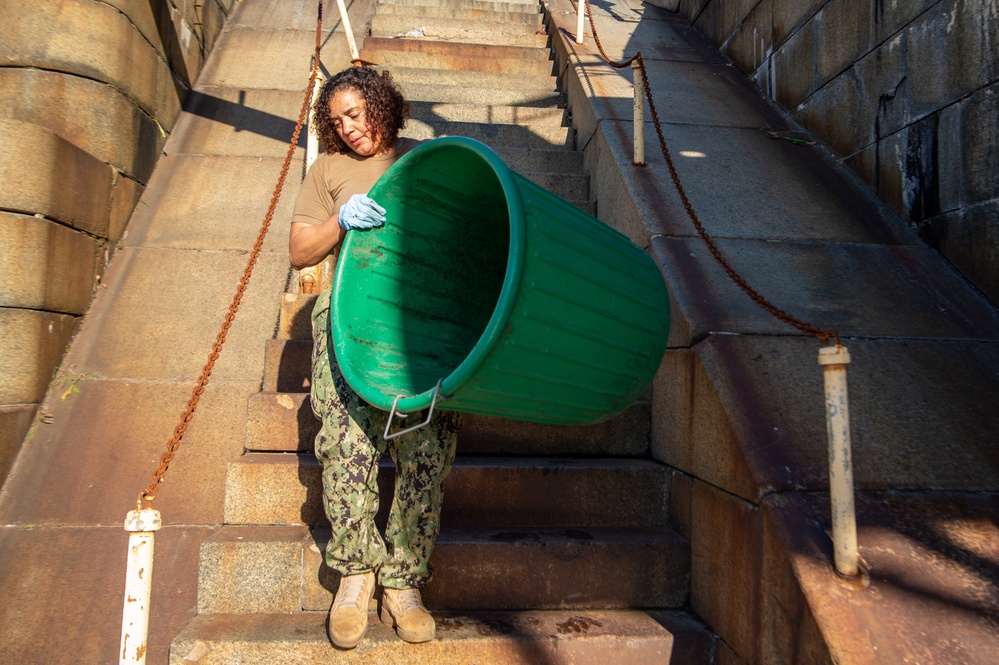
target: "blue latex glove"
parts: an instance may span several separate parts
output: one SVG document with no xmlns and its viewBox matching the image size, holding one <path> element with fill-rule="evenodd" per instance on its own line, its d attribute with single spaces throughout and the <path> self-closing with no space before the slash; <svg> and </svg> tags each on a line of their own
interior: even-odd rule
<svg viewBox="0 0 999 665">
<path fill-rule="evenodd" d="M 382 226 L 385 221 L 385 209 L 380 206 L 373 200 L 364 194 L 354 194 L 345 204 L 341 206 L 338 217 L 338 223 L 344 230 L 357 229 L 367 229 L 377 226 Z"/>
</svg>

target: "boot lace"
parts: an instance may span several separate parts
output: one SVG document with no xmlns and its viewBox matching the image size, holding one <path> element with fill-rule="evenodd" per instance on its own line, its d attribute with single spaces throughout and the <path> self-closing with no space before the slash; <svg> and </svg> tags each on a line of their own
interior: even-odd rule
<svg viewBox="0 0 999 665">
<path fill-rule="evenodd" d="M 362 601 L 365 595 L 367 576 L 362 574 L 344 577 L 333 608 L 338 609 L 346 605 L 353 605 L 361 610 Z"/>
<path fill-rule="evenodd" d="M 427 612 L 422 603 L 421 597 L 418 590 L 414 589 L 403 589 L 397 590 L 395 594 L 397 603 L 402 614 L 407 613 L 412 610 Z"/>
</svg>

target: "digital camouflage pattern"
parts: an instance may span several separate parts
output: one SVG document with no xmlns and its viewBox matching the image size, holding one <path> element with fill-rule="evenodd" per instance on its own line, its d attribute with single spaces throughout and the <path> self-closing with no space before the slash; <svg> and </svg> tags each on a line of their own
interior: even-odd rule
<svg viewBox="0 0 999 665">
<path fill-rule="evenodd" d="M 320 295 L 312 316 L 314 346 L 312 364 L 311 404 L 314 412 L 323 422 L 315 441 L 315 452 L 323 467 L 323 505 L 332 527 L 332 536 L 324 556 L 328 566 L 342 575 L 352 575 L 375 570 L 380 585 L 391 588 L 418 588 L 426 585 L 433 575 L 429 560 L 439 533 L 444 483 L 453 463 L 460 417 L 456 412 L 437 411 L 427 427 L 387 442 L 382 438 L 388 413 L 369 405 L 351 389 L 328 352 L 330 293 Z M 378 531 L 374 519 L 379 506 L 378 461 L 388 451 L 396 465 L 395 491 L 384 538 Z"/>
</svg>

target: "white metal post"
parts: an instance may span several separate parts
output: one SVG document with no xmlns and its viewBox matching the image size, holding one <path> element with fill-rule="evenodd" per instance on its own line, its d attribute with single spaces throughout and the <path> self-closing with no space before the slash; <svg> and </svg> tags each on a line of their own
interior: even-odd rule
<svg viewBox="0 0 999 665">
<path fill-rule="evenodd" d="M 632 61 L 633 77 L 633 114 L 634 136 L 634 152 L 633 165 L 645 166 L 644 147 L 644 83 L 642 73 L 641 63 L 637 58 Z"/>
<path fill-rule="evenodd" d="M 584 41 L 584 23 L 586 7 L 586 0 L 577 0 L 577 22 L 576 43 L 581 45 Z"/>
<path fill-rule="evenodd" d="M 119 665 L 145 665 L 146 658 L 154 546 L 154 532 L 161 528 L 161 517 L 158 511 L 146 508 L 129 512 L 124 523 L 125 529 L 130 532 L 128 547 L 128 556 L 119 659 Z"/>
<path fill-rule="evenodd" d="M 309 130 L 307 135 L 306 152 L 306 169 L 310 168 L 319 155 L 319 139 L 315 129 L 315 103 L 321 93 L 322 85 L 325 79 L 321 71 L 317 71 L 315 84 L 313 88 L 310 106 L 311 112 L 309 116 Z M 298 292 L 308 294 L 320 293 L 320 266 L 312 266 L 298 270 Z"/>
<path fill-rule="evenodd" d="M 849 577 L 857 576 L 859 558 L 855 514 L 846 365 L 850 363 L 850 355 L 845 347 L 837 345 L 833 347 L 824 347 L 819 350 L 818 363 L 823 366 L 828 446 L 831 509 L 835 568 L 839 574 Z"/>
<path fill-rule="evenodd" d="M 315 114 L 314 110 L 316 101 L 321 93 L 321 88 L 324 81 L 324 77 L 321 71 L 317 72 L 315 84 L 313 88 L 310 104 L 312 111 L 309 116 L 309 126 L 307 135 L 306 154 L 306 169 L 310 167 L 318 156 L 319 148 L 319 142 L 318 135 L 315 129 Z"/>
<path fill-rule="evenodd" d="M 359 55 L 352 31 L 344 0 L 337 0 L 337 4 L 341 19 L 348 43 L 352 61 L 359 61 Z"/>
</svg>

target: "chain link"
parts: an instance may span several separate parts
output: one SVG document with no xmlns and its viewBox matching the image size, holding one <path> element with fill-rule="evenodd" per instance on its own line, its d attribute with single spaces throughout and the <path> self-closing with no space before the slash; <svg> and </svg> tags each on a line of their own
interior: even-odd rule
<svg viewBox="0 0 999 665">
<path fill-rule="evenodd" d="M 315 46 L 310 76 L 303 103 L 274 192 L 243 274 L 210 354 L 184 411 L 162 456 L 149 484 L 140 495 L 139 501 L 145 499 L 148 508 L 157 495 L 159 487 L 163 482 L 167 471 L 176 454 L 188 425 L 191 421 L 226 339 L 229 330 L 237 314 L 240 303 L 249 283 L 253 269 L 258 259 L 282 192 L 307 114 L 319 69 L 321 44 L 323 0 L 319 0 Z"/>
<path fill-rule="evenodd" d="M 802 332 L 817 338 L 827 345 L 840 343 L 838 332 L 834 329 L 823 329 L 802 320 L 778 307 L 750 285 L 729 263 L 705 229 L 694 209 L 681 182 L 665 140 L 659 116 L 652 96 L 651 87 L 644 60 L 640 51 L 626 61 L 614 62 L 608 57 L 599 39 L 590 6 L 589 0 L 584 0 L 593 38 L 600 54 L 610 66 L 620 69 L 630 66 L 633 62 L 638 61 L 642 77 L 644 93 L 650 108 L 650 112 L 661 150 L 671 177 L 682 203 L 698 234 L 707 246 L 712 256 L 721 266 L 730 279 L 759 306 L 778 319 L 792 326 Z"/>
</svg>

